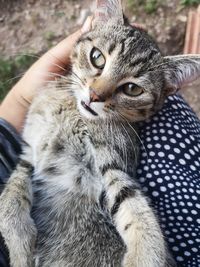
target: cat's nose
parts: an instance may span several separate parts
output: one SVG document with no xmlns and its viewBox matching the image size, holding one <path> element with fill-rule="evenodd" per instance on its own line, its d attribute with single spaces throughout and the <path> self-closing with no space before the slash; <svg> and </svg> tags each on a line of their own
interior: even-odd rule
<svg viewBox="0 0 200 267">
<path fill-rule="evenodd" d="M 102 96 L 101 96 L 95 92 L 91 87 L 90 90 L 90 103 L 93 102 L 104 102 L 105 101 Z"/>
</svg>

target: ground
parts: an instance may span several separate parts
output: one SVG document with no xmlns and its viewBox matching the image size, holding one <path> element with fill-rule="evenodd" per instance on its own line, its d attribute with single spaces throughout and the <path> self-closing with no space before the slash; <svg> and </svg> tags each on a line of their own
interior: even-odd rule
<svg viewBox="0 0 200 267">
<path fill-rule="evenodd" d="M 14 0 L 0 0 L 0 82 L 0 96 L 5 94 L 5 88 L 9 87 L 16 81 L 12 79 L 12 83 L 7 83 L 6 80 L 13 78 L 13 75 L 17 75 L 25 70 L 35 58 L 30 55 L 40 55 L 63 38 L 76 29 L 93 6 L 91 0 Z M 189 8 L 195 8 L 195 6 L 180 5 L 181 0 L 168 0 L 164 1 L 158 0 L 124 0 L 126 13 L 130 19 L 134 22 L 142 23 L 147 28 L 149 33 L 156 39 L 160 48 L 164 55 L 180 54 L 183 50 L 187 17 Z M 197 83 L 182 90 L 183 94 L 200 117 L 200 96 L 199 92 L 200 88 L 200 80 Z M 184 0 L 185 4 L 193 2 L 200 3 L 200 0 Z"/>
</svg>

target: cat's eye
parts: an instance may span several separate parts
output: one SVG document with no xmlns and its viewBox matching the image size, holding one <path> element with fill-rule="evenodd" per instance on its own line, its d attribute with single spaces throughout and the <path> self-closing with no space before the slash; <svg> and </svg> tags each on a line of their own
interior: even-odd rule
<svg viewBox="0 0 200 267">
<path fill-rule="evenodd" d="M 119 88 L 123 91 L 123 93 L 129 96 L 136 97 L 140 95 L 144 92 L 143 88 L 142 88 L 137 85 L 133 83 L 128 83 L 123 85 Z"/>
<path fill-rule="evenodd" d="M 104 68 L 106 61 L 104 56 L 100 50 L 96 48 L 93 48 L 90 55 L 90 59 L 92 64 L 95 68 L 102 69 Z"/>
</svg>

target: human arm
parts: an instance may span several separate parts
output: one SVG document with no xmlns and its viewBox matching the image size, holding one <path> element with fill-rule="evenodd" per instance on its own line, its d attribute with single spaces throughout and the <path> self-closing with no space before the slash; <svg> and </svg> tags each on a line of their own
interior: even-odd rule
<svg viewBox="0 0 200 267">
<path fill-rule="evenodd" d="M 10 91 L 0 106 L 0 117 L 7 121 L 9 123 L 19 132 L 21 132 L 28 109 L 31 103 L 33 98 L 37 92 L 47 81 L 52 80 L 57 76 L 67 69 L 67 68 L 70 63 L 70 55 L 73 48 L 76 42 L 81 36 L 83 34 L 90 30 L 92 19 L 92 17 L 88 17 L 82 28 L 62 41 L 57 45 L 43 55 L 40 59 L 35 62 L 25 74 L 18 82 Z"/>
<path fill-rule="evenodd" d="M 70 62 L 70 56 L 72 48 L 81 35 L 90 29 L 92 18 L 89 17 L 81 29 L 76 32 L 65 39 L 56 46 L 43 55 L 26 73 L 14 87 L 10 91 L 0 106 L 0 196 L 8 179 L 18 160 L 18 157 L 21 151 L 21 145 L 22 141 L 19 133 L 21 132 L 28 109 L 34 96 L 41 87 L 49 80 L 53 80 L 56 76 L 61 74 L 66 69 Z M 0 233 L 0 266 L 5 267 L 9 266 L 9 261 L 8 252 Z"/>
</svg>

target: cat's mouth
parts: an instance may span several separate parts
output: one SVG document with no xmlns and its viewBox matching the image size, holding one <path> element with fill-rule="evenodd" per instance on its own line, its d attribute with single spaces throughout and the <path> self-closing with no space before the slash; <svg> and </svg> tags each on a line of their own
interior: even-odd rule
<svg viewBox="0 0 200 267">
<path fill-rule="evenodd" d="M 81 101 L 81 105 L 88 111 L 89 111 L 92 115 L 97 116 L 99 115 L 92 109 L 83 101 Z"/>
</svg>

